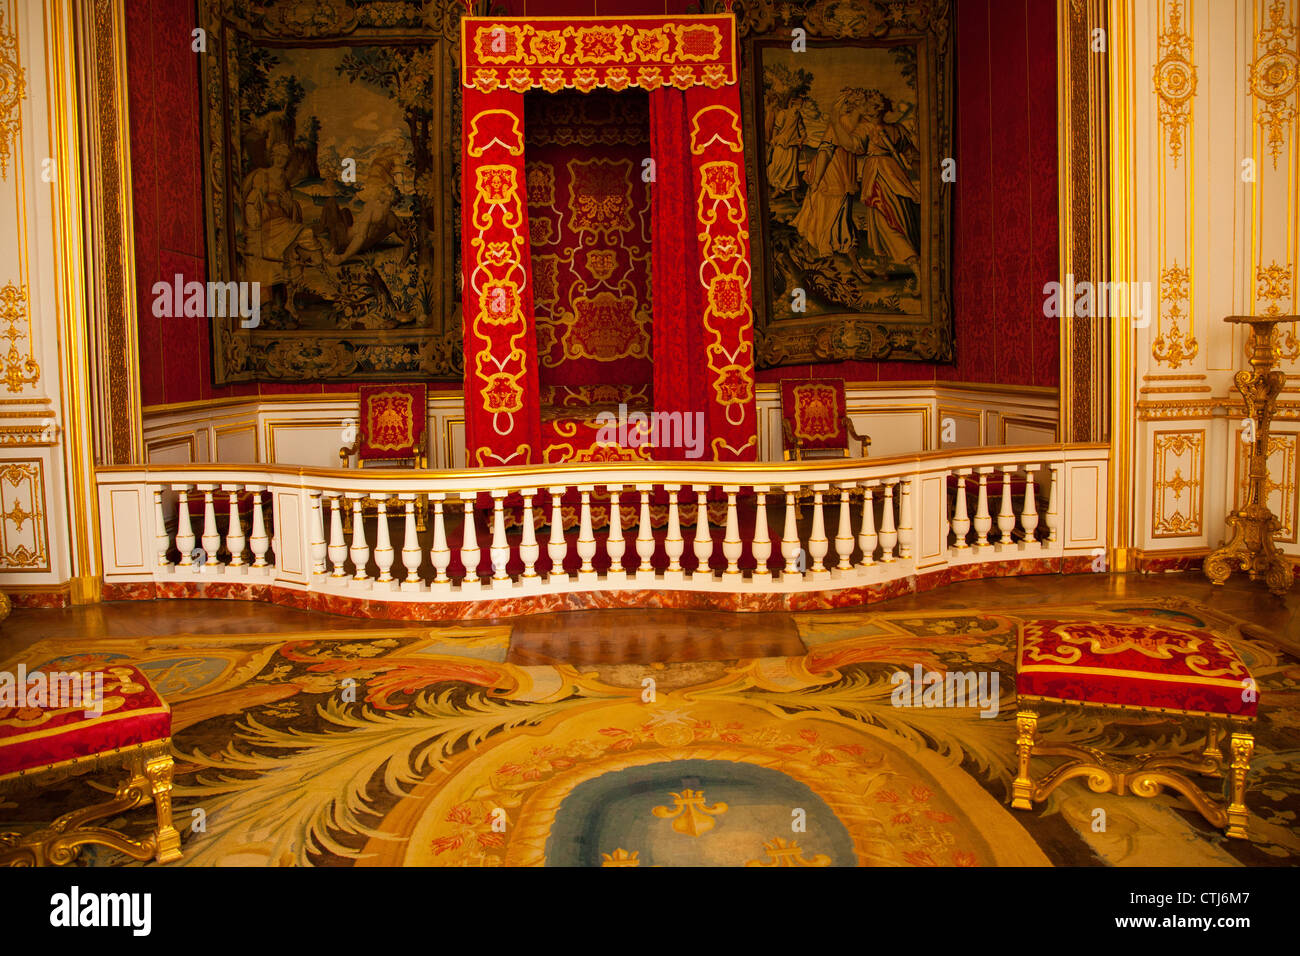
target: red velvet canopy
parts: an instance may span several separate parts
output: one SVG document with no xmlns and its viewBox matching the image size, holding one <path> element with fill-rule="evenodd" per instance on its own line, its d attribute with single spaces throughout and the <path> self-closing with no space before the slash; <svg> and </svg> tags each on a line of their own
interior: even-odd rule
<svg viewBox="0 0 1300 956">
<path fill-rule="evenodd" d="M 733 16 L 724 14 L 680 17 L 596 18 L 466 18 L 462 20 L 464 333 L 467 461 L 480 466 L 541 462 L 539 364 L 524 166 L 524 91 L 605 90 L 620 92 L 634 86 L 650 92 L 653 404 L 655 413 L 703 413 L 705 459 L 753 460 L 757 446 L 748 222 Z M 685 448 L 657 447 L 654 455 L 662 460 L 687 458 Z"/>
</svg>

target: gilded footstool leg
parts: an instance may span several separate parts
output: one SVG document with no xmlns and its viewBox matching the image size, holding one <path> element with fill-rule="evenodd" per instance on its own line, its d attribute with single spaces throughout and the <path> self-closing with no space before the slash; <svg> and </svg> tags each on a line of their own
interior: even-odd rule
<svg viewBox="0 0 1300 956">
<path fill-rule="evenodd" d="M 1220 744 L 1221 729 L 1212 720 L 1207 729 L 1207 743 L 1202 755 L 1208 764 L 1212 763 L 1217 768 L 1206 773 L 1210 776 L 1221 777 L 1222 773 L 1220 769 L 1224 762 L 1224 756 Z"/>
<path fill-rule="evenodd" d="M 150 758 L 146 763 L 144 772 L 147 777 L 156 812 L 156 860 L 160 863 L 169 863 L 181 857 L 180 838 L 173 825 L 171 795 L 173 776 L 173 760 L 168 753 Z"/>
<path fill-rule="evenodd" d="M 1033 782 L 1030 776 L 1030 761 L 1035 741 L 1038 713 L 1027 710 L 1019 710 L 1016 715 L 1017 731 L 1018 772 L 1013 784 L 1013 790 L 1011 806 L 1016 809 L 1032 809 Z"/>
<path fill-rule="evenodd" d="M 1230 736 L 1230 746 L 1232 755 L 1231 772 L 1231 799 L 1227 809 L 1228 825 L 1226 832 L 1227 837 L 1246 839 L 1248 835 L 1247 830 L 1248 812 L 1244 802 L 1247 776 L 1254 747 L 1253 735 L 1247 732 L 1234 732 Z"/>
</svg>

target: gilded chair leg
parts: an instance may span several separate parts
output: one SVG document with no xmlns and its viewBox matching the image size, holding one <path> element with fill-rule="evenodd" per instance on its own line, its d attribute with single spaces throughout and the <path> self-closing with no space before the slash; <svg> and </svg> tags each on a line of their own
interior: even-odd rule
<svg viewBox="0 0 1300 956">
<path fill-rule="evenodd" d="M 156 811 L 156 860 L 160 863 L 168 863 L 180 858 L 181 853 L 179 836 L 173 825 L 171 796 L 173 776 L 173 761 L 170 755 L 162 754 L 147 761 L 144 771 Z"/>
<path fill-rule="evenodd" d="M 1016 809 L 1032 809 L 1033 782 L 1030 773 L 1030 762 L 1036 735 L 1037 713 L 1029 710 L 1019 710 L 1016 715 L 1017 733 L 1018 771 L 1013 786 L 1011 806 Z"/>
<path fill-rule="evenodd" d="M 1230 747 L 1232 756 L 1231 769 L 1231 798 L 1227 809 L 1228 825 L 1226 831 L 1228 837 L 1246 839 L 1248 835 L 1247 830 L 1248 812 L 1244 802 L 1246 787 L 1246 781 L 1254 748 L 1253 735 L 1247 732 L 1239 732 L 1233 731 L 1230 738 Z"/>
<path fill-rule="evenodd" d="M 1221 734 L 1220 729 L 1212 720 L 1207 729 L 1206 745 L 1202 755 L 1208 762 L 1212 762 L 1217 767 L 1222 767 L 1224 760 L 1224 756 L 1220 744 Z M 1222 777 L 1221 770 L 1216 769 L 1206 775 Z"/>
</svg>

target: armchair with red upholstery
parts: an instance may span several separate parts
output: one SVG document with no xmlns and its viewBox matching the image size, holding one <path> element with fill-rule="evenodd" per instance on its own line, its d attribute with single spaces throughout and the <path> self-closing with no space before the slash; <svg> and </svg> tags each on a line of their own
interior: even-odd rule
<svg viewBox="0 0 1300 956">
<path fill-rule="evenodd" d="M 781 384 L 781 401 L 785 460 L 803 460 L 813 457 L 850 457 L 849 445 L 850 439 L 860 443 L 861 457 L 867 457 L 870 440 L 869 436 L 859 434 L 846 413 L 845 387 L 843 379 L 784 380 Z"/>
</svg>

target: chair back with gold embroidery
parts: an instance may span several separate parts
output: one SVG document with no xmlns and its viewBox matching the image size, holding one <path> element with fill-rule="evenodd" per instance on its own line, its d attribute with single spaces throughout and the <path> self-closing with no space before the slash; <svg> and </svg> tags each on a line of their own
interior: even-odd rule
<svg viewBox="0 0 1300 956">
<path fill-rule="evenodd" d="M 421 384 L 359 385 L 359 410 L 357 440 L 352 447 L 340 448 L 340 457 L 344 467 L 348 467 L 350 456 L 356 455 L 357 467 L 427 467 L 428 459 L 427 432 L 428 406 L 426 385 Z"/>
<path fill-rule="evenodd" d="M 862 443 L 862 457 L 866 456 L 870 439 L 857 433 L 846 412 L 845 386 L 843 379 L 801 379 L 782 381 L 781 386 L 782 418 L 786 460 L 808 457 L 848 457 L 850 437 Z M 809 452 L 826 453 L 809 456 Z"/>
</svg>

